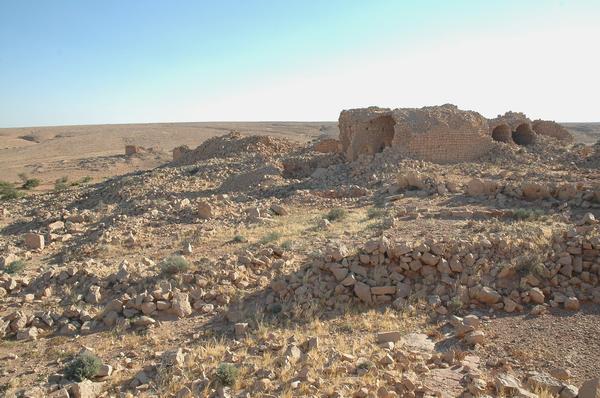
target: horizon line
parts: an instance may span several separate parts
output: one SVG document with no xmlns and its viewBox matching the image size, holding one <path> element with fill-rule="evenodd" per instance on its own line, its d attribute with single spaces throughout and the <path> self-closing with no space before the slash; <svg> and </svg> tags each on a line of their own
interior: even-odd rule
<svg viewBox="0 0 600 398">
<path fill-rule="evenodd" d="M 213 120 L 211 121 L 173 121 L 151 122 L 124 122 L 94 123 L 72 124 L 52 124 L 28 126 L 18 126 L 0 127 L 0 130 L 17 129 L 25 129 L 29 128 L 33 129 L 38 128 L 66 127 L 87 126 L 115 126 L 138 125 L 161 124 L 173 124 L 212 123 L 295 123 L 338 123 L 338 120 L 256 120 L 252 121 L 248 120 Z M 555 121 L 556 123 L 563 124 L 600 124 L 600 120 L 598 121 Z"/>
</svg>

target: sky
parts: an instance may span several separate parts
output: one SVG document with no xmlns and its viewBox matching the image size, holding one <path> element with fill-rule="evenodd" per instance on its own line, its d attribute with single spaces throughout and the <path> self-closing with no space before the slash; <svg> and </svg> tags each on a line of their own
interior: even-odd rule
<svg viewBox="0 0 600 398">
<path fill-rule="evenodd" d="M 88 124 L 197 121 L 337 121 L 340 110 L 374 105 L 386 107 L 417 107 L 450 103 L 493 117 L 508 110 L 527 112 L 529 117 L 563 121 L 600 121 L 600 0 L 317 0 L 218 0 L 124 0 L 0 0 L 0 127 Z"/>
</svg>

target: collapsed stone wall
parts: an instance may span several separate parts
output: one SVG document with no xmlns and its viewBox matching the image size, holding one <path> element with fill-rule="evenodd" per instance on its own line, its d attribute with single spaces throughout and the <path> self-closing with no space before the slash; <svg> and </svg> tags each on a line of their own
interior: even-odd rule
<svg viewBox="0 0 600 398">
<path fill-rule="evenodd" d="M 532 122 L 532 127 L 536 134 L 548 136 L 555 138 L 561 141 L 570 142 L 574 142 L 574 137 L 569 131 L 559 124 L 553 121 L 543 120 L 539 119 Z"/>
<path fill-rule="evenodd" d="M 287 153 L 298 147 L 298 145 L 292 141 L 282 138 L 278 138 L 264 135 L 248 135 L 240 133 L 235 130 L 226 135 L 213 137 L 205 141 L 199 146 L 192 150 L 184 146 L 173 149 L 173 160 L 176 165 L 187 165 L 196 163 L 200 161 L 216 158 L 229 158 L 239 156 L 245 154 L 253 154 L 263 156 L 271 156 L 276 154 Z"/>
<path fill-rule="evenodd" d="M 324 153 L 339 153 L 341 150 L 341 144 L 339 140 L 330 138 L 325 138 L 314 144 L 313 149 L 315 152 Z"/>
<path fill-rule="evenodd" d="M 134 145 L 126 145 L 125 148 L 125 155 L 128 156 L 134 155 L 139 153 L 143 153 L 147 151 L 147 149 L 143 147 Z"/>
<path fill-rule="evenodd" d="M 532 122 L 524 113 L 518 112 L 508 111 L 503 115 L 499 115 L 495 118 L 487 120 L 490 128 L 490 132 L 494 130 L 497 126 L 502 125 L 506 125 L 510 127 L 512 131 L 515 131 L 520 125 L 525 124 L 531 124 Z"/>
<path fill-rule="evenodd" d="M 420 108 L 407 108 L 391 109 L 374 107 L 342 111 L 339 120 L 340 136 L 343 152 L 347 159 L 353 161 L 363 154 L 370 155 L 380 152 L 387 147 L 391 147 L 404 156 L 440 163 L 449 163 L 475 160 L 490 150 L 492 141 L 488 131 L 487 120 L 477 112 L 460 110 L 455 105 L 447 104 L 445 105 Z"/>
<path fill-rule="evenodd" d="M 501 142 L 516 143 L 520 145 L 528 145 L 535 141 L 535 136 L 533 134 L 548 136 L 567 143 L 575 141 L 573 135 L 561 125 L 553 121 L 543 120 L 540 119 L 533 121 L 527 117 L 524 113 L 508 111 L 503 115 L 499 115 L 495 118 L 488 120 L 490 131 L 494 140 Z M 522 139 L 520 131 L 526 131 L 527 138 Z M 508 131 L 512 131 L 512 137 L 509 137 Z M 523 140 L 528 143 L 523 144 Z"/>
<path fill-rule="evenodd" d="M 274 281 L 271 285 L 272 292 L 271 302 L 280 301 L 299 308 L 308 308 L 315 299 L 331 308 L 343 307 L 353 302 L 362 302 L 369 305 L 391 304 L 400 308 L 413 298 L 426 298 L 439 314 L 445 314 L 458 306 L 479 305 L 509 312 L 522 311 L 527 304 L 540 306 L 534 311 L 541 313 L 549 306 L 561 306 L 573 310 L 579 309 L 580 301 L 600 302 L 600 231 L 597 223 L 563 231 L 553 231 L 549 228 L 541 228 L 534 235 L 536 239 L 501 235 L 479 236 L 469 240 L 449 239 L 445 241 L 417 242 L 396 241 L 384 237 L 367 242 L 354 253 L 341 243 L 327 248 L 325 255 L 315 259 L 310 266 L 293 275 L 289 275 Z"/>
</svg>

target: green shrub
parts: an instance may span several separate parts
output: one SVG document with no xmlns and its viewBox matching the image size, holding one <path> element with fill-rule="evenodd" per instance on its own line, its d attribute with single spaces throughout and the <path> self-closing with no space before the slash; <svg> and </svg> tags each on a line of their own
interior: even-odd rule
<svg viewBox="0 0 600 398">
<path fill-rule="evenodd" d="M 453 313 L 461 309 L 464 305 L 460 297 L 459 296 L 455 296 L 449 301 L 448 305 L 448 309 Z"/>
<path fill-rule="evenodd" d="M 17 176 L 22 180 L 23 184 L 22 184 L 21 188 L 27 190 L 34 188 L 40 185 L 40 180 L 38 179 L 33 178 L 29 178 L 27 174 L 25 173 L 21 173 Z"/>
<path fill-rule="evenodd" d="M 239 373 L 237 368 L 233 364 L 229 363 L 221 363 L 217 369 L 216 373 L 216 377 L 223 386 L 233 386 L 237 379 Z"/>
<path fill-rule="evenodd" d="M 92 179 L 92 177 L 88 176 L 86 176 L 76 181 L 71 183 L 70 186 L 77 186 L 89 183 Z M 66 177 L 62 177 L 65 179 L 64 181 L 65 183 L 65 187 L 67 186 L 66 182 Z"/>
<path fill-rule="evenodd" d="M 22 272 L 25 267 L 26 263 L 22 260 L 17 260 L 10 263 L 4 267 L 4 272 L 8 274 L 17 274 Z"/>
<path fill-rule="evenodd" d="M 241 235 L 238 234 L 233 237 L 233 242 L 239 243 L 243 243 L 247 242 L 247 238 L 245 236 Z"/>
<path fill-rule="evenodd" d="M 163 273 L 172 275 L 181 273 L 185 272 L 190 268 L 190 264 L 183 256 L 173 255 L 164 260 L 161 264 L 161 268 Z"/>
<path fill-rule="evenodd" d="M 294 242 L 291 240 L 287 240 L 283 242 L 282 241 L 281 248 L 285 250 L 289 250 L 292 249 Z"/>
<path fill-rule="evenodd" d="M 357 364 L 357 368 L 365 370 L 367 370 L 371 369 L 375 367 L 375 363 L 367 359 L 362 358 L 364 359 L 361 360 L 360 358 Z"/>
<path fill-rule="evenodd" d="M 273 303 L 268 306 L 267 309 L 271 314 L 275 315 L 280 313 L 283 311 L 283 307 L 282 304 L 278 303 Z"/>
<path fill-rule="evenodd" d="M 15 199 L 20 197 L 23 196 L 23 192 L 18 191 L 14 184 L 4 181 L 0 181 L 0 200 L 6 200 Z"/>
<path fill-rule="evenodd" d="M 264 236 L 260 241 L 261 244 L 265 244 L 279 240 L 282 236 L 282 234 L 278 232 L 274 231 Z"/>
<path fill-rule="evenodd" d="M 385 216 L 387 213 L 385 209 L 381 208 L 372 207 L 368 209 L 367 214 L 367 218 L 370 219 L 379 218 Z"/>
<path fill-rule="evenodd" d="M 75 357 L 67 366 L 64 372 L 66 378 L 73 381 L 79 382 L 85 379 L 90 379 L 97 375 L 102 365 L 102 360 L 90 352 L 86 352 Z"/>
<path fill-rule="evenodd" d="M 328 221 L 332 222 L 338 220 L 344 219 L 347 215 L 347 213 L 346 209 L 342 208 L 336 208 L 332 209 L 327 213 L 325 217 Z"/>
<path fill-rule="evenodd" d="M 68 188 L 68 183 L 67 185 L 68 179 L 68 177 L 66 176 L 60 178 L 55 181 L 54 189 L 57 191 L 64 190 Z"/>
<path fill-rule="evenodd" d="M 543 216 L 544 214 L 543 210 L 539 209 L 530 209 L 518 208 L 520 209 L 516 209 L 513 213 L 513 217 L 516 219 L 521 220 L 535 220 Z"/>
<path fill-rule="evenodd" d="M 25 180 L 22 186 L 22 189 L 28 190 L 36 187 L 40 185 L 41 181 L 38 179 L 33 178 Z"/>
</svg>

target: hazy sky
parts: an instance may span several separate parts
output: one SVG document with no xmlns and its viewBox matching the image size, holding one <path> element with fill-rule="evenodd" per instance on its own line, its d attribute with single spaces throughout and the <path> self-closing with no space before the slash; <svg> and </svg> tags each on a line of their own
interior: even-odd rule
<svg viewBox="0 0 600 398">
<path fill-rule="evenodd" d="M 239 120 L 336 120 L 341 109 L 374 105 L 393 107 L 416 107 L 452 102 L 465 109 L 474 109 L 489 117 L 510 109 L 526 112 L 529 116 L 564 121 L 600 121 L 600 0 L 395 0 L 260 1 L 142 0 L 0 0 L 0 127 L 67 124 Z"/>
</svg>

